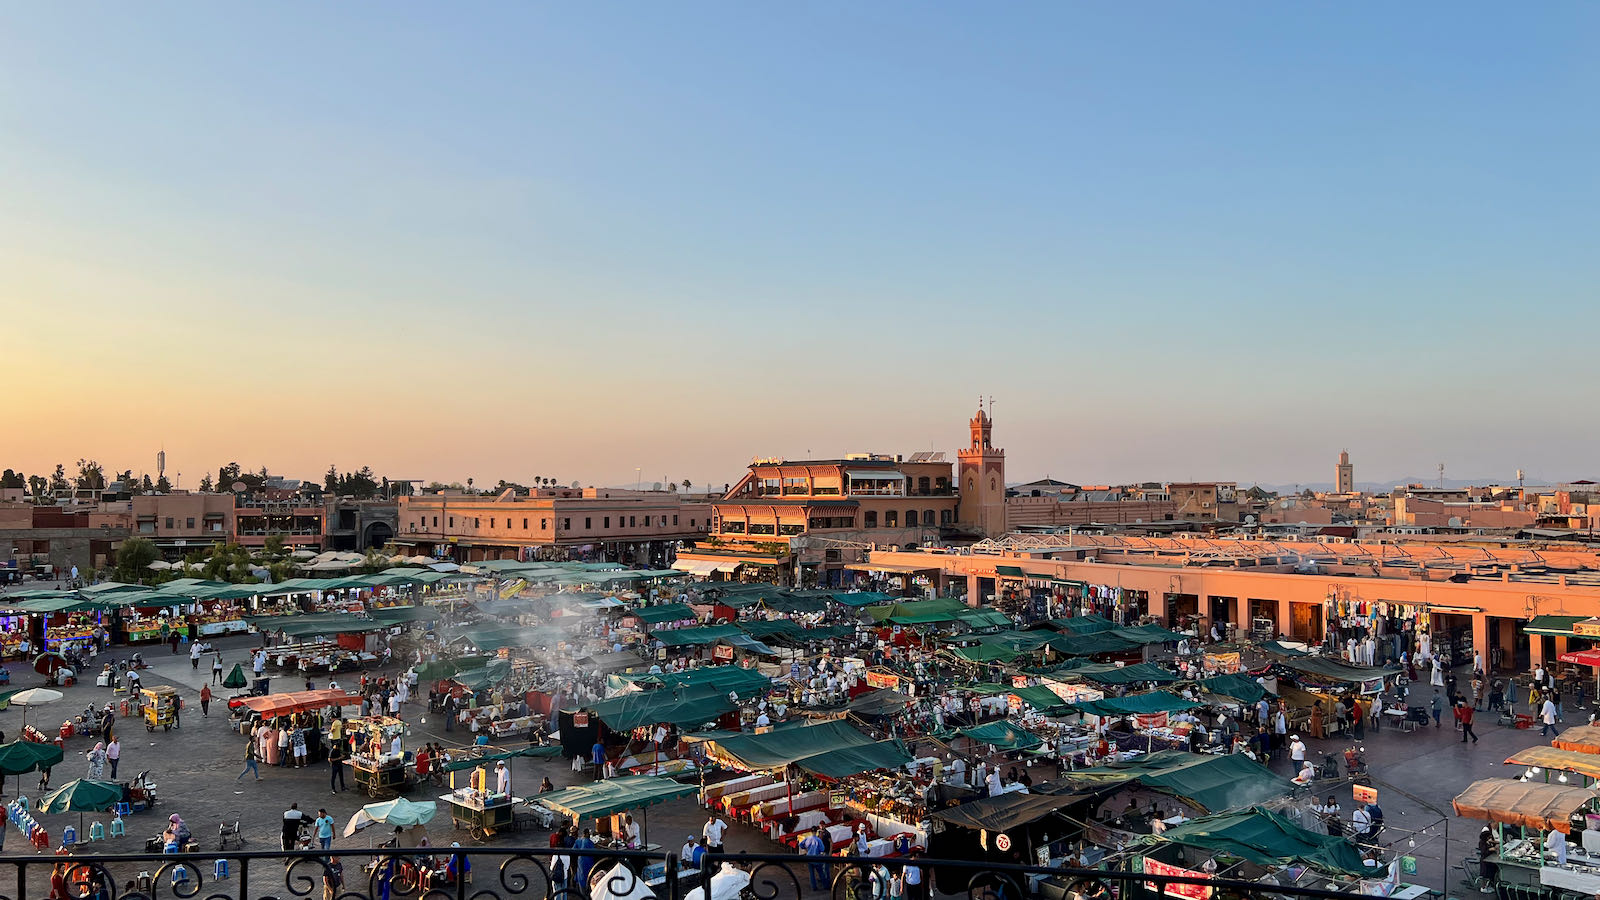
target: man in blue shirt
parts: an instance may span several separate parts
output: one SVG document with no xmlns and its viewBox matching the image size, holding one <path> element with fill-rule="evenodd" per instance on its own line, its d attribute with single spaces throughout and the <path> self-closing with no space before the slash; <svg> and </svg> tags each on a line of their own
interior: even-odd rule
<svg viewBox="0 0 1600 900">
<path fill-rule="evenodd" d="M 596 862 L 596 857 L 589 855 L 579 855 L 576 860 L 578 883 L 586 893 L 589 880 L 589 874 Z M 573 842 L 572 849 L 577 850 L 593 849 L 596 845 L 591 837 L 591 829 L 585 828 L 579 838 Z"/>
<path fill-rule="evenodd" d="M 695 840 L 695 845 L 690 863 L 695 868 L 700 868 L 702 860 L 707 851 L 703 838 Z"/>
<path fill-rule="evenodd" d="M 595 772 L 595 780 L 602 780 L 604 777 L 604 770 L 606 758 L 605 748 L 603 742 L 597 739 L 591 750 L 591 761 L 594 766 Z"/>
<path fill-rule="evenodd" d="M 922 890 L 923 872 L 919 865 L 909 864 L 903 868 L 904 894 L 905 900 L 924 900 L 924 895 Z M 912 850 L 909 857 L 913 860 L 919 860 L 921 856 L 921 850 Z"/>
<path fill-rule="evenodd" d="M 821 837 L 820 828 L 815 828 L 797 844 L 801 853 L 814 859 L 808 866 L 812 891 L 827 889 L 829 883 L 826 863 L 815 861 L 827 854 L 827 842 Z"/>
</svg>

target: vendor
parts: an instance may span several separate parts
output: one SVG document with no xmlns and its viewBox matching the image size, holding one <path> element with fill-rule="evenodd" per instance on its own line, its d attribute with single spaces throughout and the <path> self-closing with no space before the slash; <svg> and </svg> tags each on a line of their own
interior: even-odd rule
<svg viewBox="0 0 1600 900">
<path fill-rule="evenodd" d="M 496 761 L 496 793 L 503 796 L 509 797 L 511 794 L 511 774 L 505 760 Z"/>
<path fill-rule="evenodd" d="M 1553 864 L 1558 867 L 1562 867 L 1567 864 L 1568 850 L 1566 835 L 1557 829 L 1551 829 L 1545 843 L 1545 849 L 1553 858 Z"/>
</svg>

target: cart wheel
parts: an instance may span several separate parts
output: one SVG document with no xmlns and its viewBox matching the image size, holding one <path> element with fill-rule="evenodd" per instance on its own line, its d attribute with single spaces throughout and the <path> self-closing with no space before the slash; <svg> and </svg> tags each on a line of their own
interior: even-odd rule
<svg viewBox="0 0 1600 900">
<path fill-rule="evenodd" d="M 486 842 L 491 833 L 485 828 L 481 826 L 474 826 L 471 830 L 470 835 L 476 842 Z"/>
<path fill-rule="evenodd" d="M 164 725 L 163 728 L 164 732 L 170 732 L 172 726 L 168 725 Z"/>
<path fill-rule="evenodd" d="M 154 727 L 153 725 L 147 725 L 147 732 L 153 733 Z"/>
</svg>

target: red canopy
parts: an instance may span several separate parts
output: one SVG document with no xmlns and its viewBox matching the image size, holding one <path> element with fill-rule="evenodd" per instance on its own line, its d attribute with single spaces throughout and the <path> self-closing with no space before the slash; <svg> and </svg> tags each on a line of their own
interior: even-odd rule
<svg viewBox="0 0 1600 900">
<path fill-rule="evenodd" d="M 1558 658 L 1560 662 L 1600 668 L 1600 649 L 1590 649 L 1559 654 Z"/>
<path fill-rule="evenodd" d="M 361 704 L 361 695 L 348 693 L 342 690 L 317 690 L 274 694 L 266 696 L 243 698 L 242 705 L 254 712 L 270 717 L 284 715 L 331 706 L 352 706 Z"/>
</svg>

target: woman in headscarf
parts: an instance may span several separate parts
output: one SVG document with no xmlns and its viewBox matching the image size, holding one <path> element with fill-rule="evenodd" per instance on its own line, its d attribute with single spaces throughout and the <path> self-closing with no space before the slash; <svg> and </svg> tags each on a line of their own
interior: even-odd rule
<svg viewBox="0 0 1600 900">
<path fill-rule="evenodd" d="M 189 829 L 178 814 L 172 814 L 169 818 L 169 823 L 163 834 L 164 844 L 175 844 L 180 850 L 190 842 L 192 835 Z"/>
<path fill-rule="evenodd" d="M 107 760 L 104 742 L 97 742 L 94 747 L 87 755 L 87 761 L 88 765 L 86 779 L 94 781 L 98 781 L 103 779 L 105 765 Z"/>
</svg>

